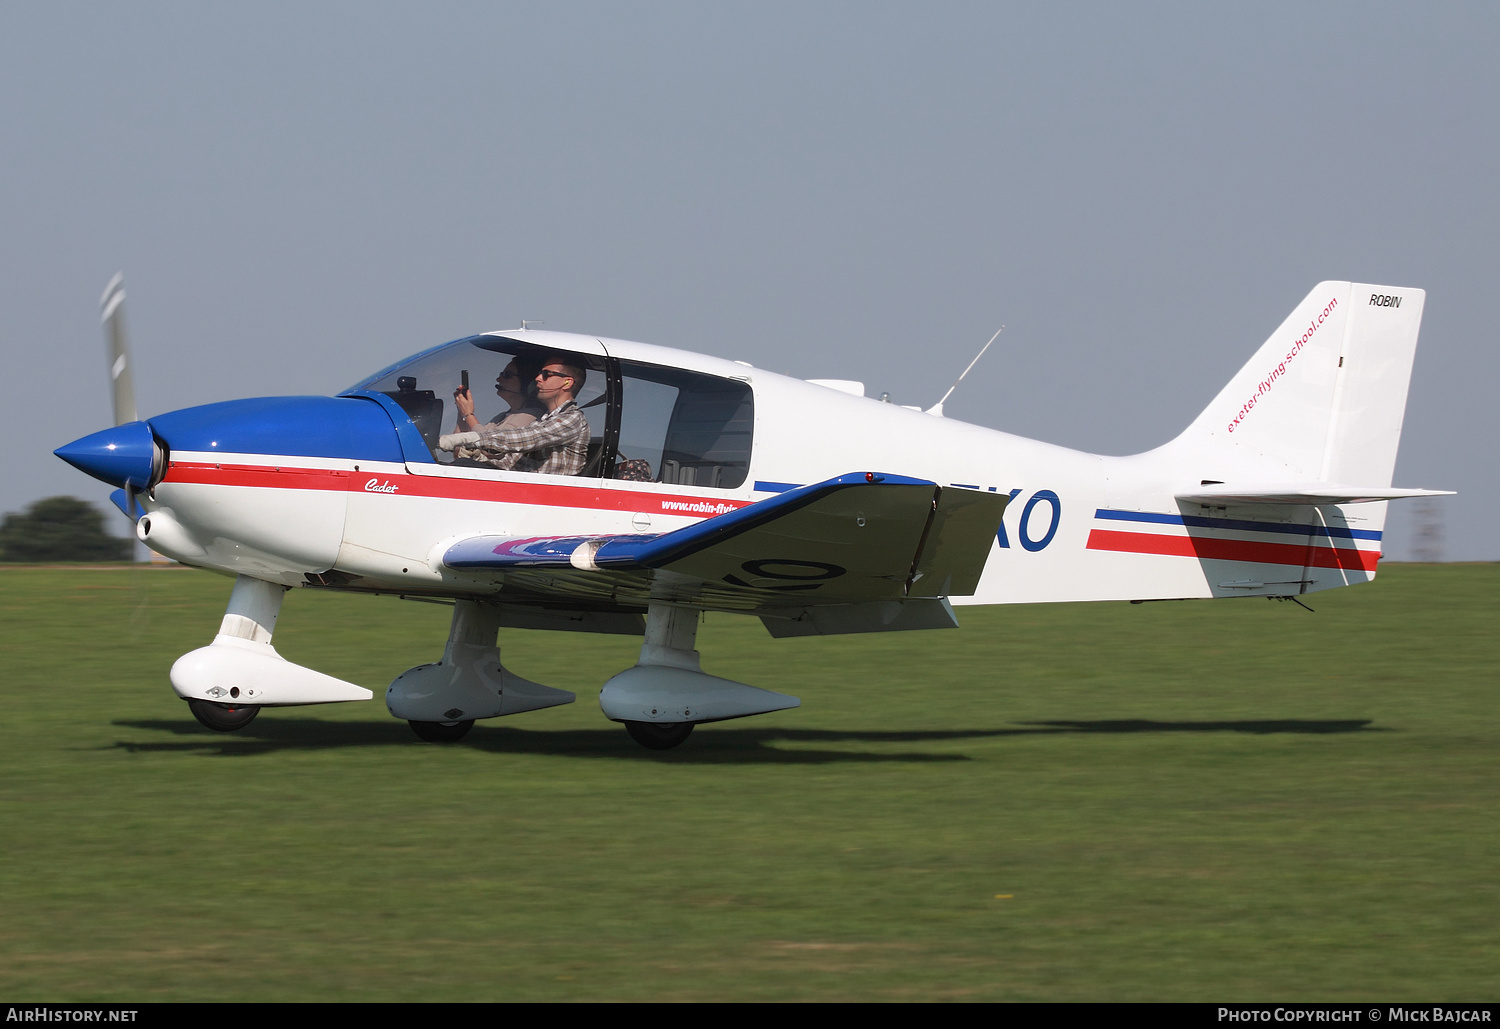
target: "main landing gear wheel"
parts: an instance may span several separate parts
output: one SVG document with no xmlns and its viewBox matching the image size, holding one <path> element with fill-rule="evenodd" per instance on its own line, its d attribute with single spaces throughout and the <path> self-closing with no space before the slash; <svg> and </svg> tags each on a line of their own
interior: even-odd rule
<svg viewBox="0 0 1500 1029">
<path fill-rule="evenodd" d="M 436 722 L 409 720 L 408 723 L 416 735 L 424 741 L 436 743 L 450 743 L 460 741 L 474 725 L 473 719 L 453 722 Z"/>
<path fill-rule="evenodd" d="M 631 737 L 639 744 L 649 749 L 660 751 L 673 749 L 685 741 L 692 732 L 695 724 L 691 722 L 675 723 L 656 723 L 636 721 L 624 721 L 624 726 Z"/>
<path fill-rule="evenodd" d="M 258 714 L 260 707 L 253 705 L 227 704 L 189 698 L 187 702 L 196 720 L 209 729 L 221 732 L 231 732 L 242 728 L 249 724 Z"/>
</svg>

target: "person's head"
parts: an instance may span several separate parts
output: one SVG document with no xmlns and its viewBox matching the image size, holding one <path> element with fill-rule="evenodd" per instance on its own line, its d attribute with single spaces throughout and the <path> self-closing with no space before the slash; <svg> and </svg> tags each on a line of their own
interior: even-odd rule
<svg viewBox="0 0 1500 1029">
<path fill-rule="evenodd" d="M 501 371 L 496 380 L 496 393 L 514 409 L 523 405 L 527 399 L 535 393 L 535 378 L 539 365 L 535 358 L 529 359 L 523 356 L 515 356 Z"/>
<path fill-rule="evenodd" d="M 537 397 L 548 410 L 552 410 L 578 395 L 585 383 L 586 372 L 565 355 L 550 355 L 536 374 Z"/>
<path fill-rule="evenodd" d="M 525 380 L 516 360 L 512 359 L 502 370 L 497 377 L 495 387 L 497 395 L 504 400 L 513 408 L 518 406 L 523 399 L 525 388 Z"/>
</svg>

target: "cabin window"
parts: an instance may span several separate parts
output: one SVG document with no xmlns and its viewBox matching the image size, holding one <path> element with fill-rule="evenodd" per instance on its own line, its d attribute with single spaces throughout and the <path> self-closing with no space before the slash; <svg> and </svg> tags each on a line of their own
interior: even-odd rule
<svg viewBox="0 0 1500 1029">
<path fill-rule="evenodd" d="M 752 390 L 746 382 L 670 368 L 621 360 L 621 401 L 618 450 L 614 466 L 614 477 L 688 486 L 733 489 L 743 485 L 748 475 L 754 419 Z"/>
</svg>

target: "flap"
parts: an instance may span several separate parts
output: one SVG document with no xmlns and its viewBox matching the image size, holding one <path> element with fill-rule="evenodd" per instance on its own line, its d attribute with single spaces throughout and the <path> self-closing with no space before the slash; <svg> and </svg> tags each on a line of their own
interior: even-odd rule
<svg viewBox="0 0 1500 1029">
<path fill-rule="evenodd" d="M 908 596 L 925 597 L 969 596 L 975 593 L 987 559 L 995 543 L 1009 495 L 947 486 L 939 490 L 930 524 L 923 542 Z"/>
</svg>

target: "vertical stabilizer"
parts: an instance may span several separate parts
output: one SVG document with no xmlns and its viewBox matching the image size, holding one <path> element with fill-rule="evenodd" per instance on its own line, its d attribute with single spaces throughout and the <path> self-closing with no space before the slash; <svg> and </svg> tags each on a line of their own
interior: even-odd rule
<svg viewBox="0 0 1500 1029">
<path fill-rule="evenodd" d="M 1425 295 L 1423 290 L 1343 282 L 1323 282 L 1311 292 L 1183 434 L 1167 446 L 1208 461 L 1203 466 L 1218 478 L 1271 482 L 1338 482 L 1370 487 L 1390 486 Z"/>
</svg>

